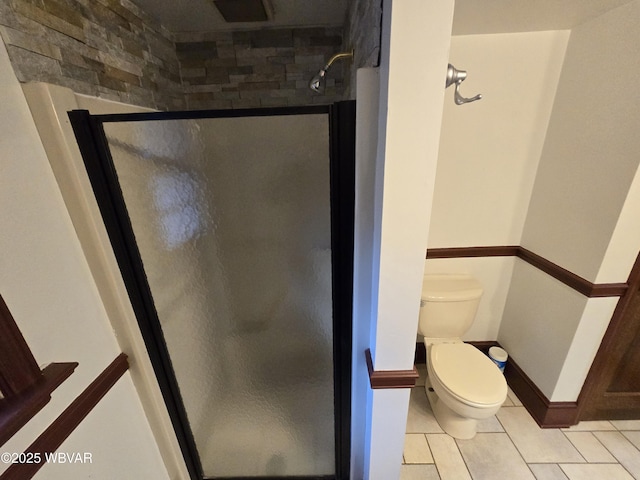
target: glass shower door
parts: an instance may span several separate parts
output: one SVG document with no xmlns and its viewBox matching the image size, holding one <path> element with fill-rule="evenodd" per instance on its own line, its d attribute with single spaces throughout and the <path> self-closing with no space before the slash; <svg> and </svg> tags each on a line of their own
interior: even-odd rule
<svg viewBox="0 0 640 480">
<path fill-rule="evenodd" d="M 99 118 L 104 134 L 108 179 L 91 179 L 110 184 L 111 200 L 127 239 L 127 250 L 138 255 L 138 276 L 146 280 L 142 290 L 150 323 L 155 323 L 154 343 L 169 375 L 174 397 L 190 447 L 196 453 L 199 473 L 204 478 L 316 477 L 336 478 L 336 447 L 340 440 L 336 419 L 337 383 L 335 350 L 340 332 L 335 331 L 332 239 L 330 123 L 327 112 L 301 114 L 240 116 L 221 118 L 168 118 L 159 120 L 138 115 Z"/>
</svg>

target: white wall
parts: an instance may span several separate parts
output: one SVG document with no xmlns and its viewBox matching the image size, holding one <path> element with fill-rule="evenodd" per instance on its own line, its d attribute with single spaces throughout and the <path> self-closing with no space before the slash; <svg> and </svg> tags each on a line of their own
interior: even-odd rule
<svg viewBox="0 0 640 480">
<path fill-rule="evenodd" d="M 606 297 L 604 298 L 589 298 L 586 303 L 565 359 L 553 392 L 549 398 L 555 401 L 573 401 L 578 398 L 583 384 L 616 306 L 618 301 L 618 297 Z"/>
<path fill-rule="evenodd" d="M 520 259 L 516 259 L 508 296 L 498 337 L 498 341 L 509 353 L 513 359 L 546 396 L 550 399 L 556 384 L 586 305 L 588 298 Z"/>
<path fill-rule="evenodd" d="M 469 74 L 461 87 L 461 95 L 470 97 L 478 93 L 484 95 L 481 100 L 460 107 L 453 103 L 453 86 L 446 91 L 428 248 L 515 245 L 520 245 L 523 226 L 569 37 L 569 31 L 542 32 L 452 36 L 450 63 Z M 425 273 L 471 273 L 484 285 L 484 292 L 474 324 L 463 338 L 467 340 L 497 340 L 515 260 L 512 256 L 482 258 L 430 259 L 425 262 Z"/>
<path fill-rule="evenodd" d="M 370 68 L 357 70 L 356 139 L 355 210 L 354 231 L 353 337 L 352 348 L 351 451 L 351 479 L 363 479 L 369 448 L 369 434 L 367 430 L 371 421 L 371 401 L 372 391 L 369 387 L 368 370 L 363 352 L 370 347 L 373 302 L 372 297 L 373 238 L 374 210 L 377 134 L 378 126 L 379 68 Z"/>
<path fill-rule="evenodd" d="M 611 11 L 573 29 L 545 142 L 523 234 L 523 246 L 591 281 L 595 280 L 624 202 L 640 161 L 637 154 L 640 149 L 638 102 L 639 94 L 629 81 L 640 74 L 638 58 L 640 2 L 636 1 Z"/>
<path fill-rule="evenodd" d="M 640 243 L 640 222 L 638 222 L 638 207 L 640 203 L 640 167 L 636 172 L 619 217 L 596 278 L 596 283 L 616 282 L 623 278 L 627 278 L 630 273 L 634 260 L 638 254 L 638 247 Z"/>
<path fill-rule="evenodd" d="M 3 451 L 21 452 L 45 429 L 120 352 L 107 316 L 37 132 L 23 93 L 12 69 L 5 47 L 0 44 L 0 172 L 0 220 L 2 227 L 0 234 L 0 291 L 13 314 L 38 363 L 42 365 L 57 361 L 76 361 L 80 363 L 75 373 L 56 390 L 50 403 L 8 442 L 3 447 Z M 112 462 L 115 455 L 128 476 L 141 477 L 169 478 L 129 375 L 125 374 L 88 420 L 103 424 L 102 430 L 76 430 L 60 450 L 80 448 L 93 449 L 94 462 L 82 471 L 98 478 L 111 478 L 113 470 Z M 37 478 L 69 479 L 69 473 L 44 466 Z M 131 421 L 114 423 L 99 414 L 115 404 L 121 417 Z"/>
<path fill-rule="evenodd" d="M 370 260 L 358 256 L 356 268 L 371 268 L 371 318 L 357 318 L 359 331 L 353 333 L 358 340 L 370 328 L 370 344 L 375 370 L 405 370 L 412 369 L 423 271 L 424 249 L 427 238 L 444 95 L 442 84 L 448 56 L 453 9 L 453 1 L 441 2 L 417 0 L 384 1 L 383 10 L 382 60 L 380 70 L 379 117 L 377 138 L 363 139 L 367 142 L 377 142 L 373 203 L 365 221 L 361 219 L 362 212 L 356 209 L 356 224 L 366 225 L 372 217 L 372 232 L 359 232 L 355 245 L 367 243 L 366 235 L 373 236 Z M 354 393 L 360 398 L 367 397 L 367 410 L 370 415 L 369 428 L 366 432 L 363 474 L 354 478 L 379 479 L 389 480 L 399 478 L 410 389 L 381 389 Z M 360 378 L 354 380 L 355 387 L 366 384 Z M 362 376 L 367 374 L 360 367 L 353 374 Z M 363 350 L 355 351 L 353 355 L 365 355 Z"/>
<path fill-rule="evenodd" d="M 424 247 L 428 234 L 441 122 L 441 111 L 444 92 L 440 87 L 442 76 L 440 68 L 448 58 L 451 5 L 426 5 L 418 0 L 385 4 L 384 16 L 389 25 L 383 40 L 383 54 L 380 70 L 380 115 L 378 135 L 378 169 L 376 173 L 376 188 L 374 227 L 374 250 L 379 250 L 379 266 L 374 266 L 374 305 L 377 310 L 378 324 L 372 355 L 377 369 L 403 369 L 413 365 L 413 347 L 406 339 L 403 326 L 416 326 L 424 267 L 415 260 L 424 258 Z M 409 54 L 413 49 L 428 61 L 415 62 Z"/>
<path fill-rule="evenodd" d="M 640 115 L 637 106 L 640 99 L 637 89 L 629 88 L 628 79 L 640 76 L 637 47 L 640 42 L 640 1 L 634 1 L 602 15 L 572 29 L 569 43 L 522 237 L 522 246 L 591 281 L 624 282 L 640 249 L 638 183 Z M 615 306 L 615 299 L 586 299 L 553 279 L 545 278 L 531 266 L 523 266 L 515 269 L 498 339 L 551 401 L 575 401 L 578 395 Z"/>
<path fill-rule="evenodd" d="M 481 100 L 460 106 L 453 104 L 453 85 L 446 92 L 428 248 L 487 245 L 519 245 L 531 193 L 569 37 L 569 31 L 552 31 L 508 34 L 453 36 L 451 46 L 450 63 L 468 73 L 461 86 L 462 95 L 470 97 L 480 92 L 484 96 Z"/>
</svg>

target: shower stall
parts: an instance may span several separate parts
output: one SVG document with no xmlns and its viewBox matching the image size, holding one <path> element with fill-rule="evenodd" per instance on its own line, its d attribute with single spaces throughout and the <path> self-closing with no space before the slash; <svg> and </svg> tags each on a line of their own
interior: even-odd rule
<svg viewBox="0 0 640 480">
<path fill-rule="evenodd" d="M 267 478 L 348 479 L 349 472 L 354 176 L 354 102 L 341 102 L 331 106 L 268 109 L 91 115 L 86 111 L 74 111 L 69 114 L 91 183 L 191 478 Z"/>
</svg>

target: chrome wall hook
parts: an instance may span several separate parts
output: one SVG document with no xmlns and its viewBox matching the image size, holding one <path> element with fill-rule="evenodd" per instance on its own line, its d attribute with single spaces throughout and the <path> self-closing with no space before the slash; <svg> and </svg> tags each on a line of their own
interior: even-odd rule
<svg viewBox="0 0 640 480">
<path fill-rule="evenodd" d="M 455 84 L 454 101 L 457 105 L 460 105 L 478 100 L 482 98 L 482 95 L 480 94 L 470 98 L 463 97 L 459 92 L 460 84 L 465 80 L 468 72 L 456 69 L 452 64 L 448 64 L 446 80 L 446 84 L 445 88 L 447 88 L 453 84 Z"/>
</svg>

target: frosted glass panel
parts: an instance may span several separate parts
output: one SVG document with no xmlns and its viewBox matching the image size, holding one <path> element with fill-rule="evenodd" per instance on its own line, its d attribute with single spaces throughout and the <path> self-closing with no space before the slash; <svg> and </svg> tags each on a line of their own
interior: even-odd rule
<svg viewBox="0 0 640 480">
<path fill-rule="evenodd" d="M 205 475 L 213 477 L 331 475 L 335 472 L 334 410 L 328 119 L 326 115 L 281 116 L 109 123 L 104 125 L 124 197 Z"/>
</svg>

